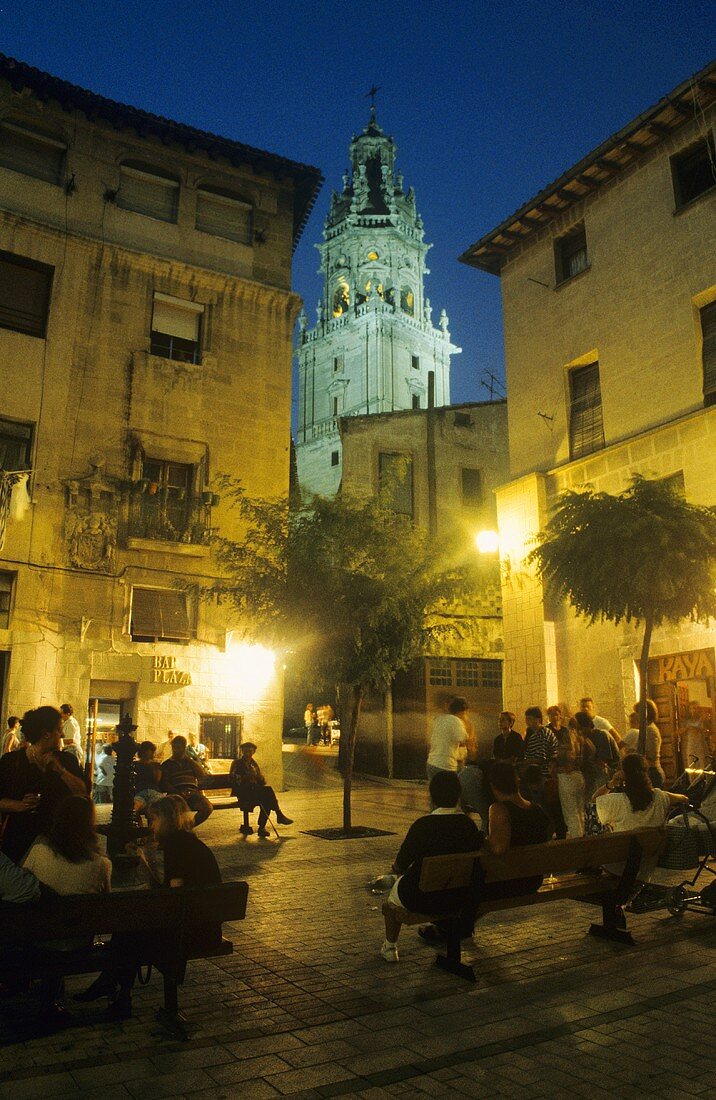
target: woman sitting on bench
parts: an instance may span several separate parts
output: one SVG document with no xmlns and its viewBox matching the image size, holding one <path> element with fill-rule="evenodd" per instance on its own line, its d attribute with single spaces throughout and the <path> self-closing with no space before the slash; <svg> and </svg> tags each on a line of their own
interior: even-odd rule
<svg viewBox="0 0 716 1100">
<path fill-rule="evenodd" d="M 253 759 L 257 746 L 248 740 L 240 745 L 240 755 L 231 763 L 230 776 L 232 793 L 236 796 L 242 809 L 250 810 L 259 805 L 258 836 L 267 837 L 270 833 L 266 827 L 269 813 L 275 812 L 277 823 L 288 826 L 294 822 L 281 812 L 274 789 L 267 785 L 259 766 Z"/>
</svg>

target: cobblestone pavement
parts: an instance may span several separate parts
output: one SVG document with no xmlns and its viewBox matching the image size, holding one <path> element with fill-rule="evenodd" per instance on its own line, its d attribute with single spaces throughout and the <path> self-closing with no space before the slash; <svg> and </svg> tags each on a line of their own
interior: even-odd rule
<svg viewBox="0 0 716 1100">
<path fill-rule="evenodd" d="M 393 830 L 397 835 L 365 840 L 329 842 L 302 835 L 301 829 L 339 825 L 340 795 L 329 756 L 301 751 L 286 756 L 290 789 L 281 801 L 296 825 L 282 829 L 281 841 L 239 837 L 239 811 L 218 810 L 199 832 L 216 851 L 226 879 L 245 878 L 251 883 L 247 920 L 223 927 L 236 946 L 234 956 L 191 964 L 181 996 L 183 1009 L 196 1030 L 184 1045 L 164 1038 L 153 1019 L 162 994 L 158 979 L 135 992 L 135 1016 L 124 1024 L 109 1024 L 83 1006 L 77 1009 L 78 1027 L 50 1036 L 0 1047 L 0 1097 L 16 1100 L 40 1096 L 140 1100 L 150 1097 L 230 1098 L 359 1096 L 578 1097 L 696 1097 L 713 1093 L 712 1047 L 716 988 L 716 921 L 696 913 L 677 920 L 662 912 L 630 919 L 637 947 L 622 947 L 585 935 L 594 910 L 575 901 L 485 916 L 466 955 L 476 965 L 476 987 L 437 970 L 414 930 L 403 931 L 400 965 L 388 966 L 377 954 L 382 937 L 379 901 L 365 890 L 371 876 L 388 868 L 406 826 L 426 807 L 424 787 L 359 783 L 354 796 L 354 822 Z M 87 979 L 72 979 L 67 991 L 81 987 Z"/>
</svg>

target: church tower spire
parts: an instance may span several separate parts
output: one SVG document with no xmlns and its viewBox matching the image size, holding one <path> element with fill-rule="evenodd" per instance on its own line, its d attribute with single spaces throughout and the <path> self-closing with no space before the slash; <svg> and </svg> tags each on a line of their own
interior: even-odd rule
<svg viewBox="0 0 716 1100">
<path fill-rule="evenodd" d="M 451 343 L 446 312 L 441 313 L 439 327 L 433 328 L 431 303 L 424 296 L 425 259 L 430 246 L 424 242 L 424 231 L 413 188 L 404 189 L 403 175 L 395 169 L 397 146 L 377 122 L 373 87 L 368 125 L 349 143 L 350 168 L 344 173 L 341 191 L 333 191 L 319 251 L 324 284 L 315 327 L 309 330 L 304 317 L 299 326 L 299 419 L 297 445 L 298 477 L 302 492 L 332 495 L 339 487 L 341 475 L 341 448 L 337 420 L 342 416 L 426 407 L 428 371 L 435 371 L 437 405 L 449 404 L 450 357 L 461 350 Z"/>
</svg>

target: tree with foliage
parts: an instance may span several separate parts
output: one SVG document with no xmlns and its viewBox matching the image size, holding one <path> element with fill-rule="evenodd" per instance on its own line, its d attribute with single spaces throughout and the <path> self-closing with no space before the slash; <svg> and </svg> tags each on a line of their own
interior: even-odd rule
<svg viewBox="0 0 716 1100">
<path fill-rule="evenodd" d="M 577 613 L 593 621 L 602 620 L 617 624 L 623 620 L 644 624 L 640 663 L 640 728 L 639 751 L 644 753 L 646 742 L 646 708 L 649 654 L 653 629 L 665 622 L 675 623 L 689 617 L 703 622 L 716 615 L 716 508 L 692 505 L 665 481 L 635 476 L 626 490 L 616 496 L 588 489 L 563 493 L 555 512 L 537 539 L 537 544 L 528 557 L 551 591 L 570 602 Z"/>
<path fill-rule="evenodd" d="M 338 761 L 344 781 L 343 830 L 351 831 L 351 790 L 354 755 L 362 705 L 368 690 L 387 691 L 397 671 L 407 668 L 434 638 L 452 629 L 444 604 L 454 595 L 463 573 L 440 557 L 424 532 L 386 507 L 382 498 L 315 498 L 308 504 L 290 509 L 285 502 L 251 500 L 237 484 L 227 487 L 247 526 L 243 540 L 216 539 L 216 547 L 225 578 L 210 590 L 215 596 L 234 605 L 249 637 L 286 654 L 292 665 L 316 682 L 335 688 L 342 734 Z"/>
</svg>

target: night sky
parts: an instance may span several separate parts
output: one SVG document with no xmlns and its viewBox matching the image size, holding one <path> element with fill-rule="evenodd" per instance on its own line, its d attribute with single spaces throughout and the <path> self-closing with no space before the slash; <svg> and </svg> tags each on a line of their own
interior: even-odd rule
<svg viewBox="0 0 716 1100">
<path fill-rule="evenodd" d="M 368 122 L 367 88 L 379 84 L 377 119 L 396 139 L 406 186 L 414 185 L 431 249 L 426 290 L 436 311 L 447 308 L 454 341 L 464 349 L 453 365 L 452 400 L 486 399 L 480 379 L 485 371 L 503 372 L 499 280 L 457 263 L 460 252 L 612 133 L 712 59 L 714 7 L 706 0 L 606 0 L 556 2 L 448 0 L 355 0 L 351 3 L 222 0 L 0 0 L 0 51 L 104 95 L 320 167 L 327 181 L 295 256 L 294 287 L 305 299 L 311 324 L 320 288 L 314 244 L 319 239 L 331 189 L 339 186 L 351 136 Z"/>
</svg>

